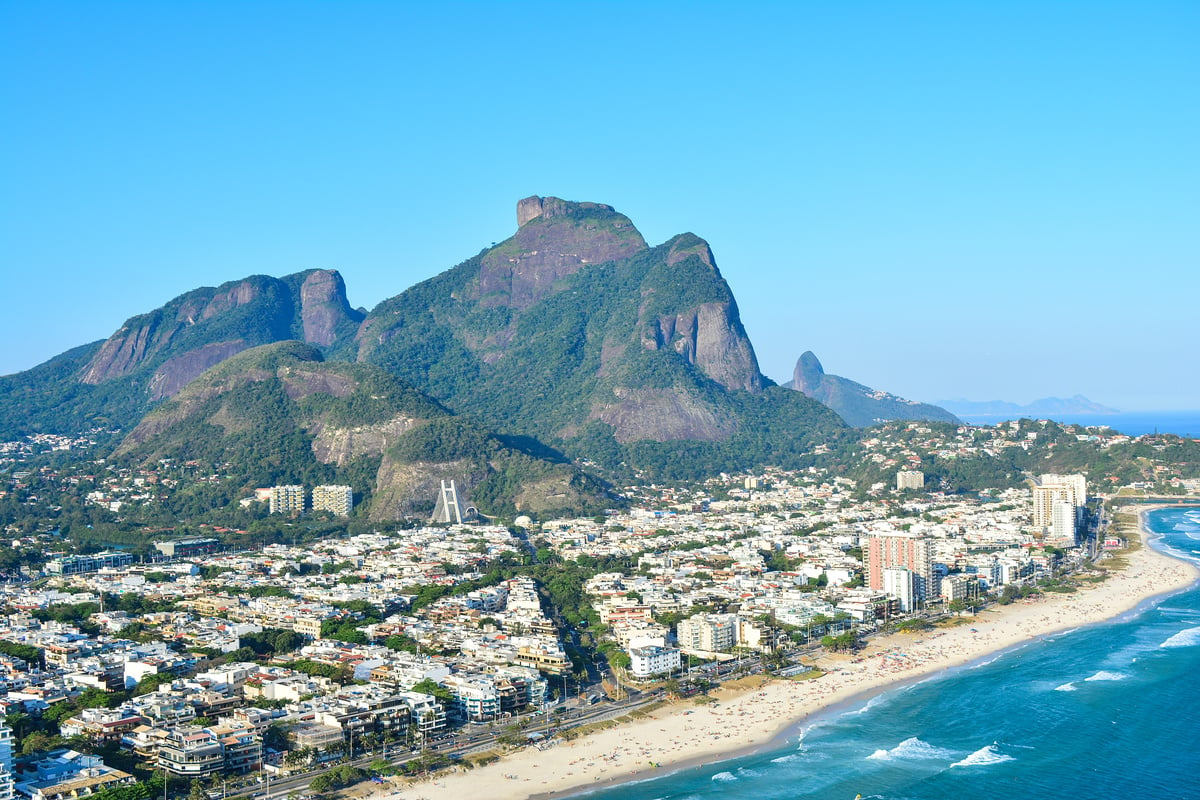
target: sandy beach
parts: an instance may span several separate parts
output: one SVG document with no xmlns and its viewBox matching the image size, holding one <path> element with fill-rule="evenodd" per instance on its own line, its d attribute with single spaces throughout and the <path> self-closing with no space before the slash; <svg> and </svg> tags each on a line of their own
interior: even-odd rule
<svg viewBox="0 0 1200 800">
<path fill-rule="evenodd" d="M 968 624 L 876 638 L 856 655 L 821 655 L 814 663 L 827 674 L 813 680 L 750 679 L 751 685 L 737 690 L 722 689 L 711 694 L 718 702 L 703 706 L 685 699 L 658 709 L 647 717 L 542 750 L 530 747 L 514 752 L 495 763 L 469 771 L 453 770 L 391 792 L 389 800 L 460 800 L 474 793 L 495 800 L 561 797 L 617 782 L 640 779 L 699 763 L 715 762 L 768 745 L 799 722 L 839 703 L 876 694 L 893 685 L 909 682 L 936 672 L 975 661 L 1042 636 L 1106 620 L 1131 610 L 1147 599 L 1187 588 L 1200 574 L 1192 565 L 1147 547 L 1144 521 L 1140 528 L 1143 546 L 1128 555 L 1128 566 L 1102 582 L 1070 594 L 1046 593 L 1037 599 L 989 608 Z"/>
</svg>

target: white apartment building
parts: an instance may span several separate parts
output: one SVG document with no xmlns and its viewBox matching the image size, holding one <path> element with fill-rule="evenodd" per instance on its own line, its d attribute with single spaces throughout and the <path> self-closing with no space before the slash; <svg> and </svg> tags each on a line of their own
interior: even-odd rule
<svg viewBox="0 0 1200 800">
<path fill-rule="evenodd" d="M 13 734 L 11 729 L 0 721 L 0 800 L 12 800 L 14 795 L 13 760 Z"/>
<path fill-rule="evenodd" d="M 1086 503 L 1087 498 L 1086 487 L 1086 478 L 1080 474 L 1066 475 L 1042 474 L 1033 489 L 1033 519 L 1035 527 L 1046 528 L 1052 526 L 1055 502 L 1068 502 L 1075 511 L 1077 524 L 1082 509 Z"/>
<path fill-rule="evenodd" d="M 644 679 L 656 675 L 667 674 L 681 667 L 681 651 L 677 648 L 654 646 L 633 647 L 629 651 L 631 661 L 630 672 L 635 679 Z"/>
<path fill-rule="evenodd" d="M 1066 547 L 1073 547 L 1077 542 L 1077 508 L 1065 500 L 1057 500 L 1052 504 L 1049 539 L 1059 546 Z"/>
<path fill-rule="evenodd" d="M 918 576 L 911 570 L 902 566 L 893 566 L 882 569 L 883 584 L 882 590 L 888 595 L 897 599 L 900 611 L 906 613 L 916 609 L 920 599 L 920 594 L 918 590 Z"/>
<path fill-rule="evenodd" d="M 919 490 L 924 488 L 925 477 L 923 472 L 916 470 L 900 470 L 896 476 L 896 490 L 913 489 Z"/>
<path fill-rule="evenodd" d="M 677 628 L 678 644 L 683 651 L 726 652 L 732 649 L 737 640 L 737 617 L 733 614 L 706 614 L 693 616 L 679 622 Z"/>
</svg>

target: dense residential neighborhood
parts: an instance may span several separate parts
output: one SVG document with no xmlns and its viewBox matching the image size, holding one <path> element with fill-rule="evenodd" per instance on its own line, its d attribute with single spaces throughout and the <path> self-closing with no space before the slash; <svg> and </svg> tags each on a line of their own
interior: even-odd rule
<svg viewBox="0 0 1200 800">
<path fill-rule="evenodd" d="M 1050 589 L 1124 542 L 1105 534 L 1105 511 L 1083 473 L 1027 475 L 1017 487 L 958 494 L 920 471 L 927 462 L 1037 445 L 1037 422 L 987 427 L 932 428 L 920 423 L 891 424 L 863 441 L 859 459 L 890 479 L 863 485 L 822 468 L 726 475 L 693 484 L 633 485 L 621 489 L 629 504 L 592 517 L 410 524 L 313 536 L 304 521 L 330 519 L 304 506 L 305 486 L 262 487 L 243 506 L 278 501 L 282 487 L 293 500 L 263 519 L 280 519 L 294 533 L 252 545 L 250 532 L 221 526 L 149 532 L 144 543 L 77 546 L 58 529 L 28 519 L 7 525 L 0 599 L 0 665 L 5 721 L 0 743 L 0 795 L 50 800 L 118 791 L 156 777 L 183 789 L 239 791 L 251 776 L 305 774 L 319 789 L 325 780 L 313 769 L 369 758 L 377 771 L 431 768 L 464 750 L 526 741 L 531 722 L 547 735 L 594 705 L 664 692 L 692 692 L 733 669 L 803 669 L 802 655 L 814 648 L 852 648 L 859 638 L 894 625 Z M 102 461 L 38 462 L 88 441 L 40 436 L 0 446 L 7 468 L 3 498 L 33 508 L 80 501 L 114 515 L 133 506 L 148 507 L 214 479 L 196 464 L 161 463 L 158 470 L 112 469 Z M 1195 483 L 1148 465 L 1160 491 L 1196 489 Z M 1115 433 L 1079 433 L 1105 448 L 1129 440 Z M 330 493 L 349 503 L 349 487 L 320 487 Z"/>
</svg>

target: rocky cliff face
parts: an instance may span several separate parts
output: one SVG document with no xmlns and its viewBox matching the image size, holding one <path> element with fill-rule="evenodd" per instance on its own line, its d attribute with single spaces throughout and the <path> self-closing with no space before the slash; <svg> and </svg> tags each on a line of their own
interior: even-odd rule
<svg viewBox="0 0 1200 800">
<path fill-rule="evenodd" d="M 671 348 L 708 377 L 730 390 L 761 391 L 767 384 L 759 369 L 753 348 L 741 322 L 736 303 L 717 267 L 708 243 L 692 234 L 683 234 L 667 243 L 666 272 L 672 273 L 672 280 L 664 286 L 654 279 L 643 283 L 643 302 L 640 312 L 639 329 L 650 333 L 641 340 L 642 347 L 652 350 Z M 709 284 L 711 301 L 692 304 L 688 290 L 698 284 Z M 658 308 L 681 308 L 673 314 L 661 314 L 647 323 L 645 318 L 648 308 Z"/>
<path fill-rule="evenodd" d="M 477 298 L 484 307 L 503 306 L 520 310 L 526 309 L 554 291 L 555 282 L 576 272 L 588 264 L 596 264 L 627 257 L 646 247 L 645 241 L 627 217 L 602 204 L 571 202 L 552 197 L 530 197 L 519 202 L 517 212 L 519 230 L 512 238 L 484 255 L 478 275 Z"/>
<path fill-rule="evenodd" d="M 738 429 L 736 419 L 711 402 L 707 402 L 684 389 L 662 389 L 617 387 L 610 402 L 597 401 L 590 417 L 612 426 L 614 438 L 622 444 L 640 441 L 724 441 Z"/>
<path fill-rule="evenodd" d="M 231 285 L 227 284 L 219 289 L 201 289 L 183 296 L 162 309 L 130 319 L 102 345 L 100 350 L 85 369 L 80 381 L 93 385 L 132 373 L 144 364 L 169 351 L 173 343 L 180 339 L 185 332 L 204 322 L 209 321 L 235 308 L 252 304 L 262 296 L 262 284 L 248 279 Z M 189 379 L 178 382 L 180 386 Z M 171 379 L 165 378 L 160 383 Z"/>
<path fill-rule="evenodd" d="M 738 317 L 736 307 L 731 303 L 705 303 L 674 316 L 660 317 L 652 328 L 656 335 L 643 341 L 643 346 L 654 351 L 668 346 L 710 378 L 728 389 L 757 392 L 763 390 L 764 380 L 759 370 L 753 350 Z"/>
<path fill-rule="evenodd" d="M 305 279 L 300 290 L 300 311 L 304 341 L 326 348 L 336 345 L 340 338 L 352 336 L 365 315 L 349 306 L 343 279 L 336 270 L 312 270 Z"/>
<path fill-rule="evenodd" d="M 155 371 L 149 382 L 148 391 L 151 400 L 156 401 L 175 395 L 187 384 L 209 368 L 248 348 L 245 340 L 238 339 L 230 342 L 217 342 L 200 346 L 181 355 L 168 359 Z"/>
<path fill-rule="evenodd" d="M 326 348 L 351 339 L 363 315 L 349 307 L 342 278 L 335 270 L 313 270 L 279 279 L 265 276 L 254 276 L 214 288 L 204 288 L 187 293 L 155 311 L 130 319 L 102 345 L 80 375 L 79 381 L 91 385 L 144 372 L 149 373 L 146 384 L 148 399 L 153 402 L 174 395 L 205 370 L 250 347 L 296 338 Z"/>
</svg>

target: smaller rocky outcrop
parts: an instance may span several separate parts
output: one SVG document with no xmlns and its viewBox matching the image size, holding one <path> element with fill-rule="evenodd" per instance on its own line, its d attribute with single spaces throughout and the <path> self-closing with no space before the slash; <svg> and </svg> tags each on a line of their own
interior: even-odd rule
<svg viewBox="0 0 1200 800">
<path fill-rule="evenodd" d="M 366 315 L 349 307 L 343 279 L 336 270 L 312 270 L 304 280 L 300 290 L 300 311 L 304 341 L 327 348 L 336 344 L 340 338 L 351 337 Z"/>
<path fill-rule="evenodd" d="M 842 377 L 826 374 L 819 360 L 812 351 L 807 351 L 797 360 L 792 379 L 785 387 L 794 389 L 832 409 L 848 424 L 855 427 L 866 427 L 889 420 L 920 420 L 955 423 L 961 422 L 953 414 L 937 406 L 908 400 L 880 390 L 876 390 Z"/>
</svg>

